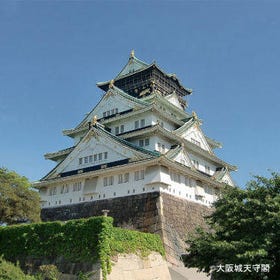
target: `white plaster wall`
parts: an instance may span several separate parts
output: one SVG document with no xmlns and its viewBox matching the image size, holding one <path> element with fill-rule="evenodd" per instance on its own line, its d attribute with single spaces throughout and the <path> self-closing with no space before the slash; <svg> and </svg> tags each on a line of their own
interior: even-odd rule
<svg viewBox="0 0 280 280">
<path fill-rule="evenodd" d="M 171 172 L 179 174 L 179 173 L 173 170 L 169 171 L 166 167 L 160 166 L 154 166 L 145 169 L 145 178 L 142 180 L 135 181 L 134 172 L 142 169 L 131 168 L 127 171 L 118 172 L 119 171 L 105 173 L 105 174 L 98 176 L 96 188 L 91 188 L 94 193 L 90 193 L 88 189 L 87 190 L 88 195 L 84 195 L 84 180 L 69 180 L 67 183 L 69 187 L 69 192 L 61 194 L 61 189 L 63 184 L 54 184 L 50 186 L 52 187 L 56 186 L 57 190 L 56 195 L 49 195 L 49 190 L 46 192 L 40 192 L 41 198 L 47 202 L 42 203 L 42 207 L 52 207 L 89 201 L 99 200 L 112 198 L 121 197 L 150 192 L 159 191 L 167 193 L 183 199 L 189 200 L 198 203 L 209 206 L 212 204 L 216 197 L 213 187 L 201 183 L 204 189 L 204 197 L 198 199 L 195 194 L 196 180 L 180 173 L 180 182 L 176 182 L 170 177 Z M 124 174 L 127 172 L 129 173 L 129 181 L 125 183 L 118 183 L 118 174 Z M 114 185 L 104 187 L 103 179 L 110 176 L 114 176 Z M 73 191 L 73 184 L 81 181 L 81 191 Z"/>
<path fill-rule="evenodd" d="M 208 174 L 212 176 L 216 171 L 217 166 L 216 166 L 209 162 L 190 153 L 189 152 L 189 156 L 191 160 L 197 160 L 199 163 L 199 170 L 203 172 L 205 172 L 205 166 L 209 166 L 210 168 L 210 174 Z"/>
<path fill-rule="evenodd" d="M 49 195 L 49 191 L 44 194 L 41 191 L 41 200 L 46 200 L 46 202 L 42 203 L 42 207 L 51 207 L 70 204 L 79 203 L 86 201 L 98 200 L 126 196 L 156 191 L 159 191 L 159 185 L 149 185 L 149 180 L 145 170 L 145 174 L 144 179 L 136 181 L 134 177 L 134 172 L 142 170 L 144 169 L 133 169 L 126 172 L 109 172 L 101 176 L 98 176 L 97 184 L 96 188 L 92 190 L 97 192 L 94 194 L 84 195 L 83 188 L 84 190 L 84 180 L 70 181 L 67 183 L 69 186 L 69 193 L 60 194 L 62 184 L 53 184 L 48 188 L 56 187 L 57 191 L 56 195 Z M 124 174 L 129 172 L 129 181 L 125 183 L 118 183 L 118 174 Z M 104 186 L 104 177 L 109 177 L 114 176 L 114 184 L 110 186 Z M 73 182 L 82 182 L 82 187 L 80 191 L 73 191 Z M 72 202 L 69 201 L 72 200 Z"/>
</svg>

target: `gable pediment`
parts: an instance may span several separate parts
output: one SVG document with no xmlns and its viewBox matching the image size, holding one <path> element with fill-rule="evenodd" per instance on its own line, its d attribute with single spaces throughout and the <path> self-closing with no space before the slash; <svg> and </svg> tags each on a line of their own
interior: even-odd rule
<svg viewBox="0 0 280 280">
<path fill-rule="evenodd" d="M 186 122 L 183 126 L 176 130 L 175 129 L 175 134 L 176 134 L 185 139 L 189 141 L 207 151 L 211 153 L 212 153 L 212 151 L 200 127 L 200 125 L 199 121 L 192 118 L 190 120 Z"/>
<path fill-rule="evenodd" d="M 220 182 L 222 182 L 231 186 L 235 186 L 235 184 L 232 178 L 231 177 L 230 173 L 227 168 L 223 168 L 220 170 L 216 171 L 214 175 L 213 176 L 214 179 Z"/>
<path fill-rule="evenodd" d="M 92 127 L 88 132 L 85 137 L 81 140 L 70 154 L 44 179 L 48 179 L 56 177 L 60 174 L 78 170 L 86 169 L 90 167 L 99 166 L 110 164 L 118 162 L 131 161 L 135 161 L 139 160 L 153 157 L 152 153 L 148 151 L 143 150 L 143 151 L 132 145 L 132 144 L 120 139 L 106 131 L 97 127 Z"/>
<path fill-rule="evenodd" d="M 184 145 L 180 146 L 177 146 L 176 148 L 169 150 L 167 154 L 166 155 L 168 158 L 179 163 L 189 167 L 192 167 L 192 163 L 190 158 L 188 154 L 184 148 Z"/>
<path fill-rule="evenodd" d="M 149 104 L 129 95 L 113 85 L 103 96 L 99 103 L 96 106 L 86 117 L 76 128 L 87 125 L 87 123 L 91 121 L 96 115 L 98 119 L 110 116 L 115 115 L 122 112 L 138 108 L 143 108 Z"/>
<path fill-rule="evenodd" d="M 165 96 L 164 98 L 172 104 L 177 107 L 181 109 L 183 109 L 183 108 L 180 102 L 176 93 L 172 93 L 172 94 Z"/>
</svg>

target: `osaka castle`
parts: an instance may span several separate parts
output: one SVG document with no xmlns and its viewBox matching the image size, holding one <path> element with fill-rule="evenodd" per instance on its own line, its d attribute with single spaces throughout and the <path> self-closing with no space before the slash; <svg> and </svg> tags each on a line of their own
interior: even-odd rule
<svg viewBox="0 0 280 280">
<path fill-rule="evenodd" d="M 43 220 L 61 219 L 62 220 L 101 214 L 102 208 L 107 209 L 115 216 L 119 224 L 130 221 L 133 227 L 156 232 L 160 226 L 148 227 L 153 223 L 150 218 L 156 216 L 165 216 L 164 211 L 171 211 L 173 206 L 169 201 L 174 201 L 174 216 L 179 217 L 181 213 L 176 213 L 176 208 L 181 203 L 191 208 L 182 219 L 194 209 L 207 209 L 212 205 L 224 184 L 235 185 L 230 174 L 236 167 L 217 157 L 214 152 L 216 148 L 221 148 L 221 144 L 204 134 L 199 114 L 187 111 L 186 97 L 192 94 L 192 90 L 183 86 L 175 74 L 169 74 L 164 71 L 154 62 L 149 64 L 137 58 L 132 50 L 127 63 L 115 78 L 96 84 L 104 93 L 101 99 L 93 108 L 75 127 L 63 130 L 63 134 L 73 139 L 73 145 L 62 150 L 45 154 L 45 158 L 54 161 L 57 165 L 35 185 L 40 191 Z M 159 211 L 149 213 L 152 204 Z M 150 203 L 156 197 L 155 203 Z"/>
</svg>

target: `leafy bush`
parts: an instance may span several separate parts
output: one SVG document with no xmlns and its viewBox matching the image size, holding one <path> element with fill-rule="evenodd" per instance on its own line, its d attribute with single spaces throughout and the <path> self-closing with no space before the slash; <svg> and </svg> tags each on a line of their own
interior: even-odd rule
<svg viewBox="0 0 280 280">
<path fill-rule="evenodd" d="M 35 280 L 35 278 L 33 276 L 25 275 L 18 265 L 17 266 L 11 263 L 6 261 L 1 257 L 0 258 L 0 280 Z"/>
<path fill-rule="evenodd" d="M 162 242 L 159 235 L 156 234 L 144 233 L 136 231 L 119 228 L 113 228 L 112 237 L 111 244 L 110 242 L 111 248 L 111 255 L 115 255 L 118 253 L 134 253 L 138 254 L 139 253 L 143 256 L 147 256 L 152 251 L 159 252 L 164 257 L 165 253 Z"/>
<path fill-rule="evenodd" d="M 147 255 L 152 251 L 156 251 L 164 255 L 164 250 L 159 236 L 146 233 L 113 227 L 113 218 L 103 216 L 86 219 L 73 220 L 66 222 L 53 222 L 11 226 L 0 228 L 0 254 L 3 254 L 4 258 L 15 263 L 17 260 L 25 260 L 29 257 L 36 258 L 42 258 L 52 260 L 62 256 L 66 261 L 77 262 L 95 262 L 100 260 L 104 280 L 106 276 L 111 270 L 111 256 L 121 253 L 139 253 L 143 256 Z M 47 279 L 56 279 L 50 277 Z"/>
<path fill-rule="evenodd" d="M 39 268 L 40 273 L 39 274 L 39 279 L 42 280 L 59 280 L 61 274 L 55 265 L 41 265 Z"/>
</svg>

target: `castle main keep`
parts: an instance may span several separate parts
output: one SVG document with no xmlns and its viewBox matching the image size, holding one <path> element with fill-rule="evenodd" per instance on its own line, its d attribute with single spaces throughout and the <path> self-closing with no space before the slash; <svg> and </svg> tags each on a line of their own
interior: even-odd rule
<svg viewBox="0 0 280 280">
<path fill-rule="evenodd" d="M 109 215 L 113 217 L 116 225 L 161 234 L 165 246 L 168 261 L 175 264 L 185 249 L 184 241 L 187 233 L 192 232 L 197 225 L 203 224 L 203 216 L 211 213 L 211 206 L 217 197 L 223 184 L 235 185 L 229 172 L 236 170 L 236 167 L 224 161 L 215 155 L 215 148 L 221 148 L 221 144 L 205 135 L 201 127 L 202 123 L 196 112 L 187 112 L 186 96 L 192 93 L 191 89 L 185 88 L 174 74 L 167 74 L 155 63 L 148 64 L 136 58 L 132 50 L 127 63 L 114 79 L 96 84 L 105 92 L 100 101 L 75 128 L 64 130 L 63 134 L 73 139 L 73 146 L 62 150 L 46 154 L 44 158 L 56 161 L 56 166 L 45 176 L 35 184 L 41 194 L 42 220 L 63 220 L 100 215 L 104 209 L 110 210 Z"/>
</svg>

